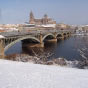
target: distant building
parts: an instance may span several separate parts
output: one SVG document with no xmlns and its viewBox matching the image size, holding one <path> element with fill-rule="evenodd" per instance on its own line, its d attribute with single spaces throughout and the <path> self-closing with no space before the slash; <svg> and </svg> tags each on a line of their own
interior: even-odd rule
<svg viewBox="0 0 88 88">
<path fill-rule="evenodd" d="M 18 24 L 0 24 L 0 32 L 9 32 L 14 31 L 18 31 Z"/>
<path fill-rule="evenodd" d="M 41 19 L 35 19 L 34 15 L 33 14 L 31 10 L 30 15 L 29 25 L 30 24 L 41 25 L 52 24 L 56 24 L 56 21 L 55 21 L 50 18 L 47 18 L 49 17 L 45 14 L 43 18 Z"/>
<path fill-rule="evenodd" d="M 71 27 L 72 26 L 62 23 L 58 24 L 56 26 L 57 29 L 70 29 Z"/>
<path fill-rule="evenodd" d="M 83 27 L 82 25 L 82 30 L 88 33 L 88 25 L 84 25 Z"/>
</svg>

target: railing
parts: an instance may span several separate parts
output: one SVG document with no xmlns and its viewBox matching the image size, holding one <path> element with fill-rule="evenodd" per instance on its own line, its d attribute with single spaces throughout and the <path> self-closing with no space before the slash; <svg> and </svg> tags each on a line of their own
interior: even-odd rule
<svg viewBox="0 0 88 88">
<path fill-rule="evenodd" d="M 37 35 L 41 33 L 42 34 L 53 33 L 57 32 L 55 33 L 59 33 L 70 32 L 70 30 L 60 30 L 52 29 L 54 30 L 50 29 L 52 30 L 35 30 L 27 32 L 25 31 L 19 31 L 21 32 L 16 31 L 10 32 L 6 32 L 0 33 L 0 35 L 2 35 L 6 37 L 14 36 L 18 36 L 31 35 Z"/>
</svg>

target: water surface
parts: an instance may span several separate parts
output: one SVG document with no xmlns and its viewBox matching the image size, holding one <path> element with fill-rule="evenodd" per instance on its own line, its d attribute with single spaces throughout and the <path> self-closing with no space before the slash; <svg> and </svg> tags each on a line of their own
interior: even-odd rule
<svg viewBox="0 0 88 88">
<path fill-rule="evenodd" d="M 78 35 L 80 36 L 74 36 L 67 38 L 63 40 L 58 41 L 58 43 L 45 43 L 45 47 L 43 48 L 34 48 L 24 47 L 24 45 L 22 45 L 21 41 L 17 43 L 6 51 L 6 53 L 5 51 L 6 55 L 15 54 L 19 54 L 26 53 L 30 55 L 35 55 L 33 54 L 42 55 L 46 55 L 51 54 L 51 57 L 50 55 L 49 59 L 62 57 L 67 59 L 68 60 L 79 60 L 83 59 L 83 58 L 82 54 L 86 56 L 84 57 L 88 57 L 88 36 L 84 36 Z"/>
</svg>

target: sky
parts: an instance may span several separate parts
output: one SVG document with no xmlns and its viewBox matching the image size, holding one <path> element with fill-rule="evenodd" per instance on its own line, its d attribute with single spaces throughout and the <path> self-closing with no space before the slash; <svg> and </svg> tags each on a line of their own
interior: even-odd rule
<svg viewBox="0 0 88 88">
<path fill-rule="evenodd" d="M 5 24 L 15 24 L 27 22 L 29 21 L 29 14 L 31 10 L 34 14 L 35 18 L 42 18 L 44 14 L 46 14 L 51 18 L 57 21 L 57 23 L 73 24 L 79 25 L 84 24 L 88 24 L 88 0 L 0 0 L 0 23 Z"/>
</svg>

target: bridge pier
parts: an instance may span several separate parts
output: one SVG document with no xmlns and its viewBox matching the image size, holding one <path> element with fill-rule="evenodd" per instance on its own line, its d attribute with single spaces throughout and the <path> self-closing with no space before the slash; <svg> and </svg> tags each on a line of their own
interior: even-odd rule
<svg viewBox="0 0 88 88">
<path fill-rule="evenodd" d="M 58 40 L 64 40 L 64 36 L 62 37 L 57 37 Z"/>
<path fill-rule="evenodd" d="M 71 35 L 71 33 L 69 33 L 68 36 L 69 38 Z"/>
<path fill-rule="evenodd" d="M 43 39 L 43 37 L 41 33 L 40 34 L 39 38 L 40 42 L 38 45 L 39 47 L 43 48 L 44 46 L 44 42 L 42 41 Z"/>
<path fill-rule="evenodd" d="M 4 58 L 5 54 L 4 56 L 4 40 L 2 38 L 0 41 L 0 58 Z"/>
<path fill-rule="evenodd" d="M 44 43 L 40 43 L 39 42 L 38 47 L 43 48 L 44 47 Z"/>
<path fill-rule="evenodd" d="M 57 39 L 55 38 L 53 39 L 47 40 L 47 42 L 57 43 Z"/>
<path fill-rule="evenodd" d="M 57 42 L 57 33 L 55 31 L 54 35 L 54 39 L 52 39 L 53 42 Z"/>
</svg>

